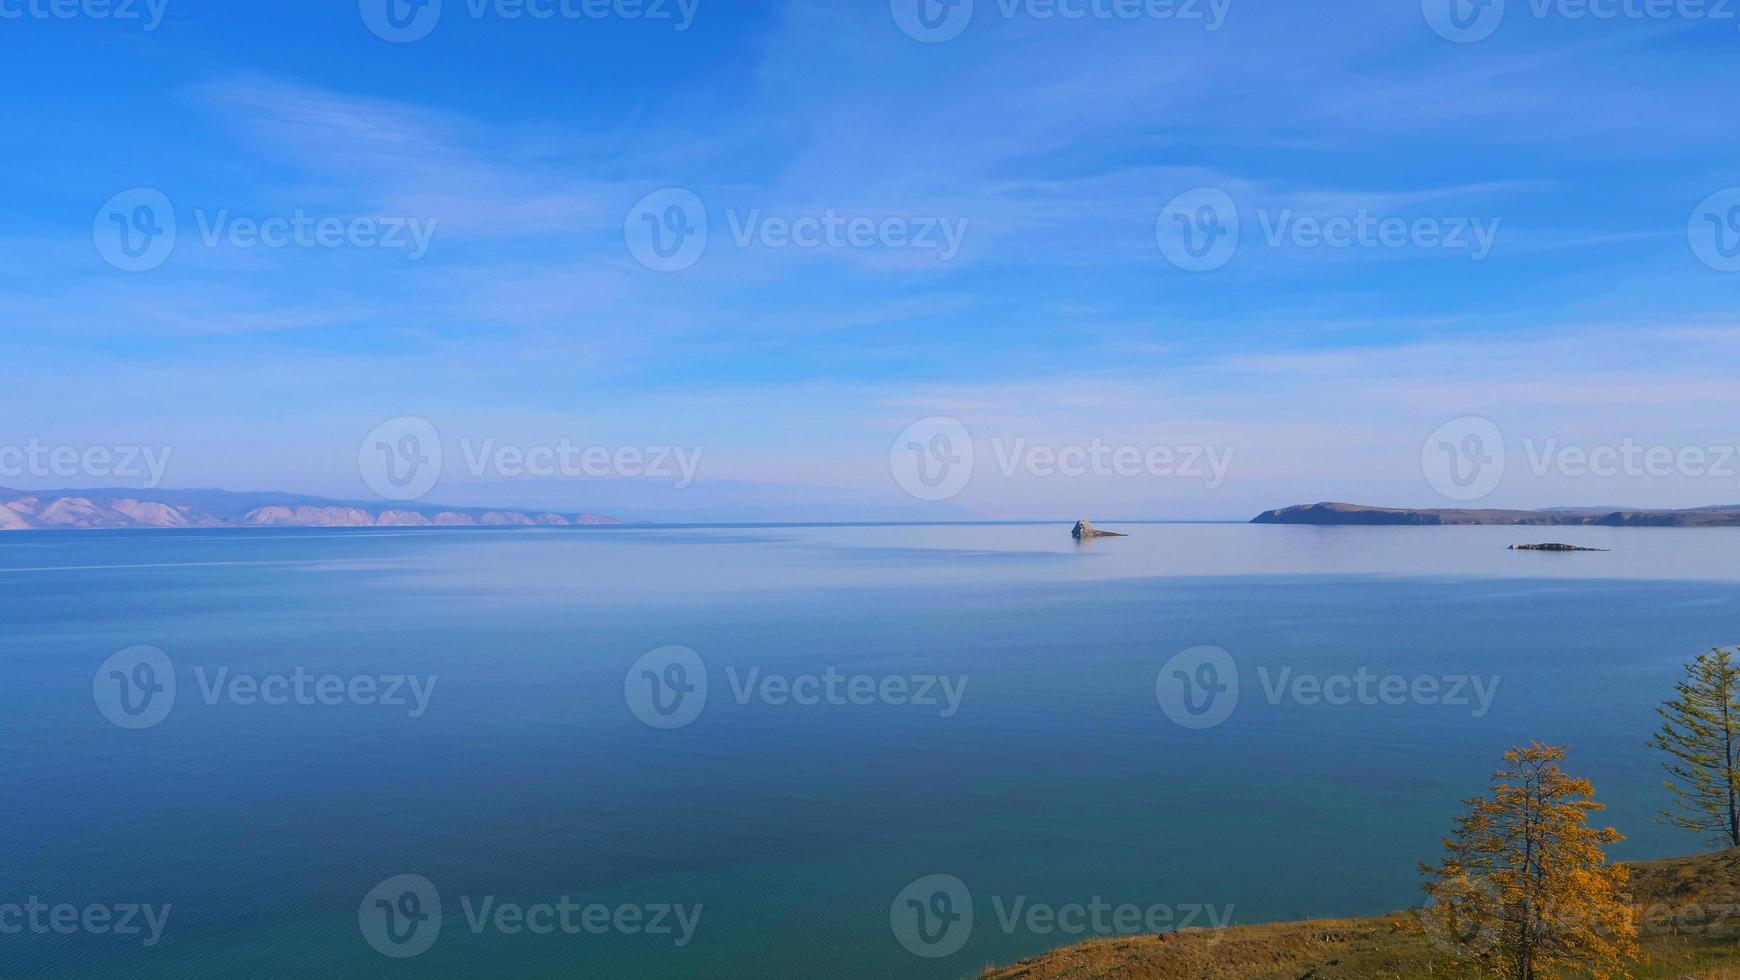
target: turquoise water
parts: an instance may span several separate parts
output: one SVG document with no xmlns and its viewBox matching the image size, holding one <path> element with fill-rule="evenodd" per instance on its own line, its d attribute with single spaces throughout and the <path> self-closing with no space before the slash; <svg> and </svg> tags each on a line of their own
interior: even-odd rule
<svg viewBox="0 0 1740 980">
<path fill-rule="evenodd" d="M 1593 779 L 1631 859 L 1693 851 L 1699 841 L 1651 821 L 1664 796 L 1645 738 L 1682 661 L 1712 645 L 1740 643 L 1740 537 L 1720 530 L 1128 526 L 1132 537 L 1077 546 L 1064 525 L 82 533 L 0 535 L 0 755 L 1 927 L 6 903 L 170 907 L 158 943 L 84 929 L 0 933 L 0 977 L 955 977 L 1084 937 L 1004 915 L 1013 903 L 1231 909 L 1235 921 L 1382 912 L 1418 902 L 1417 861 L 1433 858 L 1460 799 L 1478 791 L 1505 746 L 1532 738 L 1568 744 L 1572 769 Z M 688 943 L 630 927 L 540 934 L 470 924 L 464 902 L 556 903 L 607 909 L 700 908 Z M 424 710 L 363 702 L 264 704 L 201 689 L 223 667 L 226 676 L 434 677 Z M 745 677 L 822 675 L 828 668 L 872 682 L 939 675 L 963 684 L 956 706 L 884 702 L 798 705 L 736 692 Z M 1373 675 L 1489 678 L 1491 704 L 1324 702 L 1270 691 L 1279 678 Z M 1157 699 L 1156 677 L 1177 653 L 1208 644 L 1228 652 L 1241 688 L 1225 723 L 1199 730 L 1175 723 Z M 376 885 L 406 873 L 426 877 L 441 897 L 440 931 L 425 953 L 390 959 L 367 942 L 358 918 Z M 160 648 L 172 664 L 176 698 L 160 724 L 132 730 L 110 722 L 98 705 L 104 660 L 137 644 Z M 959 879 L 976 911 L 958 951 L 932 958 L 909 952 L 890 922 L 904 888 L 932 874 Z M 641 656 L 672 644 L 693 649 L 709 685 L 704 708 L 683 728 L 652 728 L 635 713 Z M 1602 554 L 1511 553 L 1507 543 L 1559 539 L 1614 549 Z"/>
</svg>

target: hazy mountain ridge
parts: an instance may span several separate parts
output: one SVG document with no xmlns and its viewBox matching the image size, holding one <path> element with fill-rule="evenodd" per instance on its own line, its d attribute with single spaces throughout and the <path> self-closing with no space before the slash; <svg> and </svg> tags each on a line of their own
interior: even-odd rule
<svg viewBox="0 0 1740 980">
<path fill-rule="evenodd" d="M 372 503 L 349 502 L 277 492 L 237 492 L 217 490 L 149 490 L 111 489 L 24 491 L 0 488 L 0 530 L 297 526 L 326 527 L 377 526 L 557 526 L 618 524 L 618 519 L 598 514 L 491 508 L 461 508 L 398 502 Z"/>
<path fill-rule="evenodd" d="M 1335 502 L 1297 505 L 1263 512 L 1250 522 L 1262 524 L 1418 526 L 1498 525 L 1521 526 L 1694 527 L 1740 527 L 1740 504 L 1677 510 L 1590 508 L 1558 508 L 1539 510 L 1436 508 L 1386 508 Z"/>
</svg>

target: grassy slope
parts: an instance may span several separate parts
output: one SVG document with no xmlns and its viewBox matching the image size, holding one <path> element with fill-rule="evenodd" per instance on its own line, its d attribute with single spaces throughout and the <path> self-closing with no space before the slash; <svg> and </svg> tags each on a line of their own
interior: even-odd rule
<svg viewBox="0 0 1740 980">
<path fill-rule="evenodd" d="M 1419 931 L 1400 927 L 1411 918 L 1405 913 L 1376 918 L 1295 922 L 1232 928 L 1219 933 L 1205 931 L 1099 940 L 1063 949 L 984 974 L 985 980 L 1296 980 L 1373 980 L 1377 978 L 1474 977 L 1473 971 L 1462 969 Z M 1697 978 L 1740 980 L 1740 849 L 1666 861 L 1632 864 L 1632 890 L 1642 913 L 1639 936 L 1644 960 L 1632 970 L 1637 978 Z"/>
</svg>

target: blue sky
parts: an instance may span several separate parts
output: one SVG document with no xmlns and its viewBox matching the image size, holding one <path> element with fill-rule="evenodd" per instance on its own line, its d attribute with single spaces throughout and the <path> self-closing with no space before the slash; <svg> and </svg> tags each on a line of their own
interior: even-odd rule
<svg viewBox="0 0 1740 980">
<path fill-rule="evenodd" d="M 1736 17 L 1576 17 L 1577 6 L 1512 0 L 1491 36 L 1459 43 L 1433 29 L 1433 0 L 1320 5 L 1232 0 L 1164 18 L 1102 0 L 1081 18 L 1046 17 L 1047 0 L 977 0 L 955 37 L 927 44 L 901 29 L 902 1 L 696 3 L 685 29 L 624 0 L 591 17 L 512 18 L 511 0 L 446 0 L 426 37 L 396 44 L 370 31 L 366 0 L 292 4 L 166 0 L 160 23 L 38 15 L 48 0 L 0 0 L 0 73 L 8 83 L 0 312 L 8 328 L 0 444 L 172 446 L 165 486 L 282 489 L 368 499 L 357 446 L 382 421 L 412 415 L 438 429 L 447 460 L 430 501 L 591 509 L 651 519 L 1230 517 L 1315 498 L 1446 507 L 1421 458 L 1442 425 L 1467 416 L 1493 421 L 1511 458 L 1488 506 L 1740 503 L 1740 480 L 1718 473 L 1594 476 L 1529 464 L 1548 447 L 1638 444 L 1677 451 L 1735 445 L 1738 273 L 1700 259 L 1693 235 L 1702 206 L 1721 221 L 1740 178 Z M 561 440 L 604 447 L 689 447 L 705 454 L 689 486 L 655 478 L 529 477 L 464 465 L 478 445 L 549 446 Z M 1057 475 L 1012 458 L 1035 447 L 1218 448 L 1231 462 L 1220 481 L 1168 473 Z M 890 471 L 904 428 L 932 416 L 960 421 L 975 449 L 972 479 L 945 500 L 915 498 Z M 140 187 L 160 191 L 176 218 L 175 250 L 154 269 L 126 272 L 105 260 L 99 233 L 109 201 Z M 231 235 L 235 222 L 292 216 L 430 228 L 425 252 L 366 245 L 262 247 Z M 632 249 L 640 202 L 669 187 L 693 193 L 709 226 L 704 252 L 681 270 L 648 269 Z M 1226 195 L 1239 219 L 1238 247 L 1214 269 L 1181 268 L 1162 246 L 1175 200 L 1205 188 Z M 833 217 L 878 228 L 867 244 L 784 245 L 777 225 Z M 1399 244 L 1321 245 L 1312 225 L 1362 216 L 1410 229 Z M 1484 248 L 1439 243 L 1461 229 L 1491 233 Z M 24 474 L 12 486 L 115 483 Z"/>
</svg>

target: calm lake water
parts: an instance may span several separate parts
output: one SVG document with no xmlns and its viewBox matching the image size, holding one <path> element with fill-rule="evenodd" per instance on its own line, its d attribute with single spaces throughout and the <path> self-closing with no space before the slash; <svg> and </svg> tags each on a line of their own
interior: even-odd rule
<svg viewBox="0 0 1740 980">
<path fill-rule="evenodd" d="M 1132 536 L 1077 545 L 1062 525 L 87 533 L 0 534 L 0 835 L 0 977 L 460 977 L 954 978 L 1084 937 L 1068 907 L 1106 905 L 1100 925 L 1136 929 L 1230 908 L 1235 921 L 1382 912 L 1419 903 L 1417 861 L 1434 858 L 1462 798 L 1479 792 L 1505 747 L 1534 738 L 1569 745 L 1569 769 L 1592 778 L 1631 859 L 1692 851 L 1700 841 L 1651 820 L 1666 795 L 1645 738 L 1683 660 L 1740 639 L 1740 536 L 1728 530 L 1125 526 Z M 157 942 L 108 930 L 136 903 L 164 916 Z M 1552 539 L 1611 549 L 1607 553 L 1517 554 L 1505 545 Z"/>
</svg>

